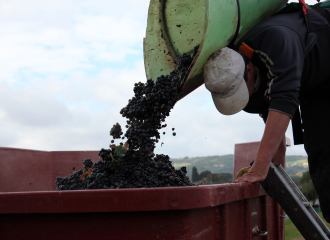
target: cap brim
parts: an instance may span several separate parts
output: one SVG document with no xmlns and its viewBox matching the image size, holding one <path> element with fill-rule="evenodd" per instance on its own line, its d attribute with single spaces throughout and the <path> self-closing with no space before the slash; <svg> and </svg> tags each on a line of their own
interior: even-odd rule
<svg viewBox="0 0 330 240">
<path fill-rule="evenodd" d="M 212 93 L 212 97 L 215 105 L 219 112 L 225 115 L 232 115 L 237 113 L 243 109 L 244 109 L 247 104 L 248 104 L 249 98 L 249 94 L 247 86 L 244 80 L 243 80 L 238 88 L 238 90 L 232 95 L 228 97 L 224 98 L 219 97 L 215 94 Z"/>
</svg>

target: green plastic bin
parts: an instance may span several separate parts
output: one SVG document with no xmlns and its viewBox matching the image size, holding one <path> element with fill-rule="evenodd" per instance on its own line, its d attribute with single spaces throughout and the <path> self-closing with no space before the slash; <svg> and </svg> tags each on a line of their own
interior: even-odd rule
<svg viewBox="0 0 330 240">
<path fill-rule="evenodd" d="M 147 78 L 155 81 L 159 75 L 166 75 L 174 70 L 174 63 L 178 56 L 184 53 L 192 54 L 195 46 L 200 45 L 197 55 L 186 77 L 187 78 L 180 98 L 185 96 L 204 83 L 203 76 L 203 66 L 210 55 L 214 52 L 228 45 L 232 39 L 236 30 L 238 18 L 238 10 L 236 0 L 150 0 L 146 36 L 144 40 L 144 58 L 146 74 Z M 251 28 L 261 21 L 277 13 L 287 2 L 287 0 L 243 0 L 239 1 L 241 12 L 240 30 L 237 41 Z"/>
</svg>

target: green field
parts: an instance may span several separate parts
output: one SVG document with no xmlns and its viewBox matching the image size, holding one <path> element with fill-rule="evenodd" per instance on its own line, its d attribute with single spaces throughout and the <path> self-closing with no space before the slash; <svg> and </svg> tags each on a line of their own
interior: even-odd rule
<svg viewBox="0 0 330 240">
<path fill-rule="evenodd" d="M 187 176 L 191 177 L 192 169 L 195 165 L 199 173 L 206 171 L 210 171 L 213 173 L 233 173 L 234 155 L 230 154 L 228 155 L 217 156 L 195 157 L 188 157 L 173 159 L 171 159 L 173 166 L 177 169 L 186 165 L 187 169 Z M 291 176 L 301 177 L 308 169 L 307 156 L 296 156 L 290 155 L 286 157 L 286 169 L 287 173 Z"/>
<path fill-rule="evenodd" d="M 286 165 L 287 167 L 300 166 L 305 168 L 309 168 L 308 167 L 307 159 L 301 159 L 303 160 L 299 160 L 292 162 L 287 162 Z"/>
<path fill-rule="evenodd" d="M 286 219 L 285 222 L 285 240 L 302 240 L 304 239 L 300 233 L 290 219 Z M 330 224 L 325 221 L 322 215 L 322 213 L 318 213 L 319 215 L 326 224 L 328 228 L 330 228 Z"/>
</svg>

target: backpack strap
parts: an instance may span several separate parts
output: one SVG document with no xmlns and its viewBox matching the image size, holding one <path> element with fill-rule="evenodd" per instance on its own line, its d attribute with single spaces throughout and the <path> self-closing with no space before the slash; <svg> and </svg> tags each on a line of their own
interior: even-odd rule
<svg viewBox="0 0 330 240">
<path fill-rule="evenodd" d="M 251 60 L 252 57 L 254 53 L 254 48 L 253 50 L 250 46 L 243 42 L 239 48 L 239 52 L 244 54 Z"/>
</svg>

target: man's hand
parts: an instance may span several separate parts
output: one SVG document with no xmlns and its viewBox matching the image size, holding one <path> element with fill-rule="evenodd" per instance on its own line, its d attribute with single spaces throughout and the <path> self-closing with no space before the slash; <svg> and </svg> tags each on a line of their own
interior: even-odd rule
<svg viewBox="0 0 330 240">
<path fill-rule="evenodd" d="M 289 123 L 290 119 L 288 115 L 275 111 L 269 111 L 269 113 L 263 137 L 260 144 L 255 162 L 249 171 L 240 178 L 234 181 L 235 183 L 244 182 L 250 182 L 250 183 L 263 181 L 266 177 L 268 173 L 271 160 L 277 166 L 284 163 L 285 157 L 285 133 Z"/>
<path fill-rule="evenodd" d="M 268 169 L 267 171 L 267 174 L 263 175 L 262 176 L 260 172 L 251 171 L 251 168 L 248 173 L 244 173 L 240 178 L 234 181 L 235 183 L 242 182 L 248 182 L 252 183 L 255 182 L 259 182 L 263 181 L 266 177 L 268 173 Z M 284 167 L 285 160 L 286 146 L 286 140 L 285 135 L 277 150 L 272 160 L 273 164 L 276 166 L 282 165 Z"/>
<path fill-rule="evenodd" d="M 235 180 L 234 183 L 247 182 L 252 183 L 256 182 L 260 182 L 264 180 L 266 177 L 262 175 L 261 176 L 259 172 L 255 172 L 250 170 L 248 173 L 244 173 L 241 177 Z"/>
</svg>

